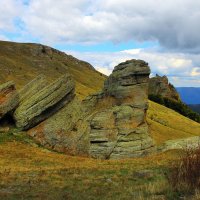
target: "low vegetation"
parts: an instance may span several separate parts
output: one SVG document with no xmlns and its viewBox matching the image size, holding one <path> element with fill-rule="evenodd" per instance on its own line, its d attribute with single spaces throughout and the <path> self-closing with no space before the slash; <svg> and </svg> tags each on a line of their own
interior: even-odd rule
<svg viewBox="0 0 200 200">
<path fill-rule="evenodd" d="M 184 116 L 185 116 L 197 122 L 200 122 L 200 115 L 197 113 L 193 111 L 185 104 L 180 101 L 176 101 L 163 97 L 159 95 L 151 95 L 153 94 L 149 95 L 149 98 L 150 100 L 158 103 L 172 109 L 181 114 Z"/>
<path fill-rule="evenodd" d="M 176 154 L 168 152 L 164 154 L 154 155 L 150 157 L 121 160 L 95 160 L 90 158 L 76 157 L 69 156 L 48 151 L 36 145 L 24 134 L 16 133 L 13 136 L 11 132 L 8 134 L 1 133 L 0 156 L 0 199 L 73 199 L 146 199 L 153 199 L 173 196 L 164 174 L 165 169 L 170 160 L 175 160 Z"/>
<path fill-rule="evenodd" d="M 180 154 L 180 158 L 175 161 L 174 162 L 170 168 L 168 179 L 169 180 L 169 184 L 171 184 L 174 192 L 179 193 L 186 195 L 191 195 L 193 194 L 200 189 L 200 172 L 199 168 L 200 164 L 200 145 L 196 148 L 188 147 Z"/>
</svg>

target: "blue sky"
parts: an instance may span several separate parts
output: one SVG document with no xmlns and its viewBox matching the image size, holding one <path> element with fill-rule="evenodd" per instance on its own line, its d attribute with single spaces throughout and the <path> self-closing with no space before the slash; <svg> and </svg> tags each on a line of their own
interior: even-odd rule
<svg viewBox="0 0 200 200">
<path fill-rule="evenodd" d="M 167 75 L 172 83 L 176 86 L 189 86 L 200 87 L 200 28 L 199 24 L 200 18 L 200 1 L 192 0 L 143 0 L 139 1 L 135 0 L 66 0 L 61 0 L 57 1 L 51 0 L 0 0 L 0 40 L 4 40 L 20 42 L 29 42 L 46 44 L 72 55 L 80 59 L 90 62 L 98 70 L 106 74 L 110 74 L 114 66 L 125 60 L 134 58 L 138 59 L 142 59 L 148 62 L 152 71 L 152 75 L 157 73 L 161 75 Z"/>
</svg>

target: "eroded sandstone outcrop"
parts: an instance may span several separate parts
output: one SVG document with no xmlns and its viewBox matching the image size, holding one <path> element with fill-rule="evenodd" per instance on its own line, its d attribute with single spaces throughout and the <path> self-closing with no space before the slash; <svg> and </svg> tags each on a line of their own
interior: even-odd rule
<svg viewBox="0 0 200 200">
<path fill-rule="evenodd" d="M 170 83 L 169 82 L 167 76 L 161 76 L 157 75 L 154 77 L 150 78 L 149 83 L 149 95 L 158 95 L 167 98 L 177 101 L 181 100 L 180 99 L 180 97 L 174 86 Z"/>
<path fill-rule="evenodd" d="M 40 77 L 33 81 L 20 91 L 20 104 L 17 108 L 14 113 L 14 118 L 16 122 L 16 127 L 23 129 L 28 129 L 36 125 L 40 122 L 46 119 L 55 113 L 74 97 L 74 82 L 71 77 L 72 76 L 67 75 L 63 75 L 62 77 L 50 84 L 45 87 L 45 80 Z"/>
<path fill-rule="evenodd" d="M 0 119 L 6 114 L 13 110 L 18 106 L 19 102 L 19 96 L 16 90 L 14 82 L 10 81 L 1 85 L 0 86 Z"/>
<path fill-rule="evenodd" d="M 116 66 L 112 73 L 105 82 L 105 85 L 102 93 L 88 97 L 84 102 L 87 112 L 92 113 L 88 119 L 90 128 L 89 133 L 90 146 L 89 153 L 91 156 L 96 158 L 111 159 L 128 158 L 141 156 L 153 151 L 154 147 L 153 141 L 149 133 L 149 129 L 146 120 L 146 112 L 148 105 L 147 99 L 148 87 L 148 82 L 150 71 L 148 64 L 140 60 L 130 60 Z"/>
<path fill-rule="evenodd" d="M 20 89 L 19 93 L 20 103 L 21 104 L 25 101 L 26 101 L 36 94 L 41 90 L 48 85 L 48 83 L 45 76 L 42 74 L 38 76 L 27 84 L 21 89 Z"/>
<path fill-rule="evenodd" d="M 116 66 L 112 73 L 105 82 L 104 87 L 100 93 L 89 96 L 82 102 L 73 95 L 74 86 L 71 84 L 71 80 L 68 76 L 57 81 L 39 91 L 37 95 L 32 95 L 33 93 L 29 91 L 31 97 L 22 101 L 16 111 L 15 116 L 18 126 L 25 128 L 33 127 L 27 133 L 39 143 L 47 148 L 73 155 L 84 155 L 104 159 L 115 159 L 136 157 L 146 155 L 154 150 L 154 144 L 149 132 L 149 128 L 146 122 L 146 111 L 148 107 L 148 100 L 147 96 L 148 90 L 148 82 L 150 71 L 148 64 L 140 60 L 130 60 Z M 34 80 L 25 88 L 38 88 Z M 63 98 L 66 100 L 62 108 L 57 106 L 56 102 L 63 102 Z M 47 118 L 51 110 L 57 110 L 55 114 Z M 41 124 L 34 126 L 42 120 Z M 38 78 L 37 81 L 41 82 L 41 78 Z M 60 97 L 61 94 L 65 96 Z"/>
<path fill-rule="evenodd" d="M 84 156 L 84 155 L 88 156 L 89 145 L 89 141 L 87 133 L 88 125 L 84 119 L 81 102 L 75 97 L 69 101 L 65 106 L 52 116 L 35 127 L 29 130 L 28 134 L 35 139 L 36 142 L 49 149 L 68 154 L 73 155 L 79 155 Z"/>
</svg>

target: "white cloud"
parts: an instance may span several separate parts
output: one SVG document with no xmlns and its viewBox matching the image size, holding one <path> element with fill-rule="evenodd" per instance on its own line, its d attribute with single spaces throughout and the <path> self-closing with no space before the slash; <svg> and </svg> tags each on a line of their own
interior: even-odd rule
<svg viewBox="0 0 200 200">
<path fill-rule="evenodd" d="M 20 16 L 23 12 L 23 5 L 21 1 L 19 0 L 1 0 L 0 3 L 0 32 L 1 30 L 6 31 L 12 31 L 16 28 L 14 23 L 15 18 Z"/>
<path fill-rule="evenodd" d="M 12 32 L 17 30 L 19 37 L 18 41 L 26 40 L 34 35 L 34 41 L 38 41 L 46 44 L 60 44 L 64 45 L 69 44 L 100 44 L 105 42 L 120 43 L 132 41 L 137 42 L 151 41 L 160 44 L 160 50 L 152 49 L 128 49 L 123 51 L 113 52 L 100 52 L 102 53 L 86 52 L 82 53 L 76 52 L 72 52 L 72 54 L 82 59 L 90 62 L 99 70 L 104 73 L 109 74 L 115 65 L 125 60 L 134 58 L 141 59 L 148 61 L 152 69 L 153 74 L 157 73 L 170 76 L 170 80 L 177 84 L 185 84 L 191 82 L 191 84 L 199 86 L 200 72 L 200 28 L 199 24 L 200 18 L 200 1 L 194 0 L 169 0 L 165 1 L 161 0 L 94 0 L 61 0 L 57 1 L 53 0 L 28 0 L 28 4 L 24 5 L 24 0 L 1 0 L 0 5 L 0 39 L 8 39 L 10 35 L 5 35 L 4 32 L 8 31 Z M 17 20 L 23 23 L 23 27 L 20 28 Z"/>
<path fill-rule="evenodd" d="M 59 0 L 59 2 L 52 0 L 36 0 L 30 1 L 29 5 L 26 9 L 25 13 L 22 17 L 27 27 L 27 30 L 32 34 L 39 37 L 43 41 L 50 43 L 60 42 L 73 43 L 80 43 L 84 44 L 97 43 L 108 41 L 117 42 L 124 42 L 133 40 L 141 42 L 142 41 L 158 41 L 163 47 L 174 50 L 196 52 L 200 52 L 200 38 L 199 29 L 200 14 L 199 9 L 200 5 L 200 1 L 194 0 L 169 0 L 165 1 L 161 0 L 122 0 L 95 0 L 97 1 L 89 0 Z"/>
<path fill-rule="evenodd" d="M 66 53 L 71 54 L 80 59 L 85 60 L 89 62 L 98 70 L 107 75 L 111 73 L 114 67 L 121 62 L 131 59 L 140 59 L 144 60 L 149 63 L 150 68 L 151 66 L 152 75 L 155 75 L 157 73 L 160 75 L 167 75 L 170 81 L 177 86 L 199 86 L 200 84 L 199 79 L 200 81 L 200 68 L 195 66 L 195 64 L 192 59 L 193 59 L 193 55 L 189 54 L 171 53 L 163 53 L 152 50 L 146 49 L 131 49 L 117 52 L 78 52 L 66 51 Z M 195 55 L 200 59 L 200 53 L 199 55 Z"/>
</svg>

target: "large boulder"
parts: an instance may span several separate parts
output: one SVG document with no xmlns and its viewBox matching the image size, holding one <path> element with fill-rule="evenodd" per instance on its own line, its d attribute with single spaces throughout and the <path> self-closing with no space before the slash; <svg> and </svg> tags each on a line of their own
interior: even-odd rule
<svg viewBox="0 0 200 200">
<path fill-rule="evenodd" d="M 158 95 L 162 97 L 168 98 L 176 101 L 180 101 L 180 97 L 174 86 L 170 83 L 169 82 L 167 76 L 161 76 L 157 75 L 154 77 L 150 78 L 149 83 L 149 95 Z"/>
<path fill-rule="evenodd" d="M 143 156 L 154 151 L 154 144 L 149 132 L 148 126 L 146 122 L 146 111 L 148 107 L 148 99 L 147 95 L 148 91 L 148 78 L 150 71 L 148 64 L 140 60 L 131 60 L 120 64 L 116 67 L 113 72 L 106 81 L 103 89 L 100 93 L 89 96 L 83 101 L 81 102 L 75 97 L 68 102 L 65 106 L 52 116 L 28 131 L 28 134 L 34 138 L 38 142 L 47 148 L 73 155 L 84 155 L 104 159 L 112 159 L 129 158 Z"/>
<path fill-rule="evenodd" d="M 30 128 L 36 125 L 40 122 L 46 119 L 56 112 L 71 100 L 74 96 L 74 82 L 71 77 L 72 76 L 67 75 L 63 75 L 62 77 L 50 84 L 45 87 L 45 82 L 42 78 L 38 78 L 30 83 L 29 85 L 25 86 L 25 88 L 21 90 L 20 95 L 20 99 L 21 99 L 19 107 L 15 110 L 14 114 L 14 118 L 16 122 L 17 127 L 25 130 Z"/>
<path fill-rule="evenodd" d="M 87 112 L 91 114 L 88 119 L 90 128 L 88 133 L 90 142 L 89 154 L 94 158 L 111 159 L 128 158 L 142 156 L 154 151 L 154 144 L 149 132 L 148 126 L 146 122 L 146 112 L 148 105 L 148 82 L 150 70 L 146 62 L 139 60 L 130 60 L 116 66 L 112 73 L 105 82 L 105 84 L 102 93 L 88 97 L 84 102 Z"/>
<path fill-rule="evenodd" d="M 1 85 L 0 86 L 0 119 L 6 114 L 13 110 L 18 106 L 19 102 L 19 96 L 16 90 L 14 82 L 10 81 Z"/>
</svg>

